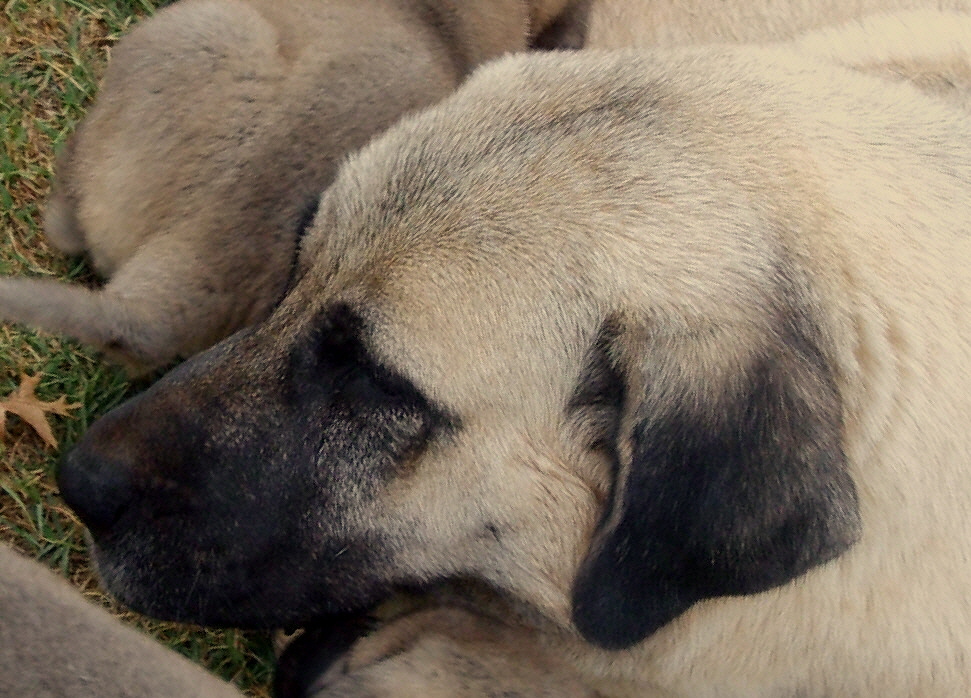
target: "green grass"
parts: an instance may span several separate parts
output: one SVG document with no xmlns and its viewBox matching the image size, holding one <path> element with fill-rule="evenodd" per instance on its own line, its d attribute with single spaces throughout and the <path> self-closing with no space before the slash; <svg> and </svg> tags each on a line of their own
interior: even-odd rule
<svg viewBox="0 0 971 698">
<path fill-rule="evenodd" d="M 52 155 L 74 129 L 94 95 L 113 43 L 135 23 L 165 2 L 145 0 L 0 0 L 0 274 L 28 274 L 91 281 L 83 262 L 62 257 L 45 244 L 40 218 L 52 173 Z M 53 477 L 59 455 L 16 418 L 7 417 L 7 437 L 0 441 L 0 538 L 59 571 L 90 598 L 255 696 L 267 696 L 272 660 L 269 637 L 235 631 L 215 631 L 155 622 L 123 609 L 100 592 L 86 561 L 81 525 L 60 500 Z M 137 390 L 121 371 L 80 346 L 62 338 L 0 325 L 0 397 L 13 391 L 22 373 L 44 375 L 37 392 L 41 399 L 52 400 L 62 395 L 82 406 L 67 417 L 50 417 L 62 449 L 74 442 L 92 421 Z"/>
</svg>

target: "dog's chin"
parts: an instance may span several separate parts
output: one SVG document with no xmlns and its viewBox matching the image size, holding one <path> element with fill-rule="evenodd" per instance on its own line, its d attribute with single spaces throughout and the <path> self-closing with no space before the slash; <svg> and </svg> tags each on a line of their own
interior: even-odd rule
<svg viewBox="0 0 971 698">
<path fill-rule="evenodd" d="M 226 583 L 224 575 L 210 573 L 175 571 L 153 556 L 117 555 L 105 549 L 89 537 L 89 549 L 91 564 L 104 590 L 133 611 L 161 620 L 207 626 L 265 630 L 287 627 L 327 626 L 331 619 L 358 615 L 363 616 L 392 591 L 385 588 L 362 588 L 353 596 L 336 597 L 312 586 L 302 586 L 295 577 L 243 582 L 237 577 L 237 583 Z"/>
</svg>

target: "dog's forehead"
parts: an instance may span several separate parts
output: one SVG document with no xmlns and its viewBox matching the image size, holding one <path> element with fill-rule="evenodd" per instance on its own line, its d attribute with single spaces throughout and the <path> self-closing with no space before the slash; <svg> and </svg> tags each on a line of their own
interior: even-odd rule
<svg viewBox="0 0 971 698">
<path fill-rule="evenodd" d="M 734 301 L 759 288 L 771 270 L 761 268 L 777 209 L 747 205 L 755 196 L 767 196 L 765 181 L 785 181 L 786 159 L 771 154 L 787 150 L 723 94 L 713 107 L 700 98 L 709 94 L 640 75 L 656 70 L 644 59 L 607 57 L 584 72 L 565 57 L 547 65 L 543 58 L 508 58 L 478 74 L 453 97 L 426 112 L 407 118 L 350 159 L 324 197 L 302 253 L 304 305 L 340 302 L 353 306 L 366 321 L 381 359 L 406 370 L 426 389 L 451 381 L 470 394 L 495 386 L 511 395 L 512 385 L 533 386 L 554 374 L 575 379 L 586 351 L 607 317 L 628 311 L 713 322 L 745 312 Z M 709 157 L 717 144 L 756 141 L 765 157 L 754 163 L 743 146 L 729 148 L 719 160 Z M 681 118 L 687 109 L 702 126 L 688 127 Z M 578 84 L 563 89 L 563 70 Z M 694 82 L 704 86 L 700 68 Z"/>
<path fill-rule="evenodd" d="M 317 258 L 287 301 L 293 318 L 316 321 L 332 307 L 349 306 L 361 319 L 361 340 L 374 360 L 413 381 L 429 398 L 465 414 L 463 406 L 515 402 L 526 406 L 534 396 L 563 403 L 580 371 L 579 364 L 600 323 L 600 306 L 579 291 L 584 285 L 581 269 L 572 274 L 557 268 L 556 250 L 546 249 L 514 254 L 476 238 L 475 221 L 436 220 L 434 216 L 413 223 L 416 239 L 396 246 L 387 239 L 406 231 L 385 229 L 389 237 L 357 248 L 344 244 L 341 256 Z M 345 230 L 335 226 L 333 234 L 342 235 Z"/>
<path fill-rule="evenodd" d="M 386 328 L 412 329 L 416 342 L 438 337 L 443 344 L 460 334 L 468 341 L 495 345 L 507 333 L 537 333 L 544 324 L 563 324 L 558 314 L 577 314 L 584 295 L 599 276 L 594 254 L 555 223 L 556 219 L 580 219 L 584 212 L 557 210 L 573 198 L 564 190 L 575 185 L 571 171 L 580 152 L 571 157 L 568 144 L 555 157 L 548 153 L 540 166 L 527 151 L 547 148 L 542 138 L 513 138 L 497 132 L 500 127 L 466 109 L 459 116 L 470 123 L 439 132 L 434 114 L 371 147 L 350 162 L 324 196 L 313 228 L 308 234 L 300 255 L 302 306 L 339 302 L 354 306 Z M 541 168 L 542 182 L 523 180 L 531 161 L 535 177 Z M 539 343 L 542 338 L 530 336 L 521 345 Z"/>
<path fill-rule="evenodd" d="M 634 161 L 627 154 L 648 144 L 657 149 L 655 85 L 646 87 L 633 79 L 637 71 L 616 60 L 572 77 L 582 84 L 567 90 L 561 72 L 570 64 L 535 55 L 529 61 L 508 58 L 475 75 L 463 89 L 435 107 L 402 120 L 347 161 L 323 197 L 317 219 L 304 244 L 304 253 L 324 275 L 335 266 L 377 266 L 383 255 L 405 260 L 410 256 L 437 257 L 454 263 L 464 255 L 473 263 L 479 255 L 525 255 L 538 265 L 544 250 L 564 247 L 566 231 L 548 224 L 558 216 L 580 218 L 586 201 L 599 203 L 606 195 L 618 196 L 610 176 L 621 177 Z M 643 129 L 649 118 L 652 132 Z"/>
<path fill-rule="evenodd" d="M 722 257 L 713 238 L 718 229 L 731 234 L 758 226 L 761 212 L 745 205 L 753 196 L 766 195 L 764 181 L 778 179 L 789 168 L 771 153 L 784 150 L 768 115 L 742 114 L 731 95 L 711 92 L 700 67 L 687 74 L 688 85 L 672 85 L 668 74 L 643 57 L 603 55 L 598 62 L 550 56 L 508 57 L 475 74 L 455 95 L 427 111 L 405 118 L 346 162 L 322 199 L 318 216 L 304 243 L 301 264 L 320 280 L 345 289 L 355 283 L 384 284 L 391 279 L 425 278 L 424 286 L 459 282 L 504 284 L 510 277 L 520 293 L 574 276 L 581 282 L 606 285 L 662 266 L 680 271 L 689 264 L 719 268 Z M 755 162 L 745 148 L 757 148 L 764 156 Z"/>
<path fill-rule="evenodd" d="M 354 270 L 339 270 L 321 278 L 311 271 L 288 300 L 290 323 L 305 327 L 308 322 L 322 322 L 333 308 L 348 307 L 360 318 L 359 339 L 373 360 L 408 378 L 430 398 L 457 410 L 466 404 L 484 405 L 506 400 L 525 404 L 527 397 L 538 395 L 537 382 L 560 381 L 557 391 L 546 391 L 547 398 L 570 391 L 579 371 L 578 365 L 600 322 L 598 305 L 558 288 L 549 275 L 536 275 L 512 261 L 505 268 L 497 259 L 486 262 L 471 257 L 415 254 L 375 258 L 373 266 Z"/>
</svg>

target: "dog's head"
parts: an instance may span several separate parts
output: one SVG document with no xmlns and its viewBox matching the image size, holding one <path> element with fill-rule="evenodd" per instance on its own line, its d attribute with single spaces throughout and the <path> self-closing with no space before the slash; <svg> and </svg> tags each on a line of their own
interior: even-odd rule
<svg viewBox="0 0 971 698">
<path fill-rule="evenodd" d="M 150 614 L 213 623 L 277 626 L 363 608 L 398 587 L 419 587 L 449 578 L 477 578 L 567 624 L 571 620 L 588 639 L 611 648 L 635 643 L 703 598 L 753 593 L 784 583 L 846 550 L 859 531 L 856 495 L 843 452 L 842 401 L 831 357 L 831 333 L 796 245 L 819 220 L 801 200 L 780 139 L 739 111 L 731 91 L 678 88 L 652 78 L 653 64 L 634 56 L 509 58 L 477 75 L 454 99 L 398 126 L 349 162 L 323 199 L 290 292 L 269 319 L 196 357 L 97 423 L 65 460 L 59 476 L 63 494 L 90 527 L 102 579 L 121 598 Z M 703 64 L 683 80 L 705 84 Z M 746 139 L 757 145 L 758 159 L 743 147 Z"/>
</svg>

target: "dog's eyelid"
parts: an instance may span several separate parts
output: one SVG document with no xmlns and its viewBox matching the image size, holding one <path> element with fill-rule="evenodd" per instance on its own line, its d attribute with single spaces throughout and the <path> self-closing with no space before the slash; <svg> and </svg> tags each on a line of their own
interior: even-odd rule
<svg viewBox="0 0 971 698">
<path fill-rule="evenodd" d="M 326 308 L 311 330 L 301 352 L 317 371 L 325 371 L 332 374 L 366 373 L 370 381 L 380 385 L 385 392 L 394 393 L 402 390 L 415 391 L 414 386 L 393 370 L 374 360 L 367 346 L 366 337 L 366 325 L 360 314 L 347 303 L 338 302 Z"/>
<path fill-rule="evenodd" d="M 611 347 L 622 332 L 619 319 L 610 317 L 604 320 L 594 341 L 589 348 L 572 394 L 566 404 L 566 413 L 583 424 L 588 433 L 591 447 L 600 448 L 603 443 L 614 443 L 621 413 L 627 398 L 627 386 L 623 373 L 611 356 Z"/>
<path fill-rule="evenodd" d="M 428 438 L 443 437 L 454 434 L 461 428 L 461 419 L 451 411 L 429 399 L 409 378 L 373 356 L 367 345 L 368 325 L 361 313 L 344 301 L 329 306 L 314 331 L 313 349 L 316 353 L 317 369 L 326 364 L 331 371 L 337 369 L 347 381 L 342 389 L 345 393 L 362 390 L 373 398 L 379 394 L 394 403 L 403 401 L 430 416 Z M 353 380 L 355 375 L 363 382 Z"/>
<path fill-rule="evenodd" d="M 315 325 L 312 344 L 319 357 L 326 360 L 330 357 L 339 357 L 343 361 L 359 364 L 368 363 L 365 359 L 367 352 L 362 339 L 364 325 L 360 316 L 347 303 L 336 303 L 325 310 L 324 317 Z"/>
</svg>

